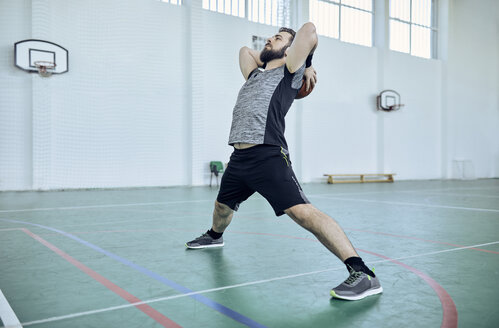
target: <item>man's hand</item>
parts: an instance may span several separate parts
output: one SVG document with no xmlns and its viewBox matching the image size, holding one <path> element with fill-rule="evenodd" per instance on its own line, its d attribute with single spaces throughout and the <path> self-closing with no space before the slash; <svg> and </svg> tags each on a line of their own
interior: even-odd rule
<svg viewBox="0 0 499 328">
<path fill-rule="evenodd" d="M 317 83 L 317 73 L 313 66 L 309 66 L 311 67 L 306 68 L 304 72 L 304 77 L 306 85 L 306 90 L 308 93 L 310 86 L 312 89 L 314 88 L 316 83 Z"/>
</svg>

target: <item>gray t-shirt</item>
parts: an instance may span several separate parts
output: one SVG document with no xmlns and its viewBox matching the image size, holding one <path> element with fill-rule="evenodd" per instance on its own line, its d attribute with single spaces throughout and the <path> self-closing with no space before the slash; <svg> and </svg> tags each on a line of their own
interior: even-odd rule
<svg viewBox="0 0 499 328">
<path fill-rule="evenodd" d="M 267 144 L 280 146 L 287 149 L 287 144 L 284 136 L 285 126 L 285 122 L 284 118 L 293 102 L 302 84 L 303 75 L 305 68 L 305 64 L 294 73 L 290 73 L 285 65 L 276 68 L 263 71 L 256 69 L 250 73 L 249 78 L 242 87 L 239 93 L 233 112 L 232 124 L 229 139 L 229 144 L 233 145 L 237 143 Z"/>
</svg>

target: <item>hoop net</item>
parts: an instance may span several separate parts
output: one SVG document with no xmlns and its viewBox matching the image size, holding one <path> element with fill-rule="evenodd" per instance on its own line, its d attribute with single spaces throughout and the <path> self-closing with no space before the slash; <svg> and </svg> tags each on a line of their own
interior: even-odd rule
<svg viewBox="0 0 499 328">
<path fill-rule="evenodd" d="M 35 61 L 34 64 L 36 67 L 40 76 L 44 77 L 48 77 L 51 76 L 56 66 L 57 65 L 53 62 L 47 61 Z"/>
<path fill-rule="evenodd" d="M 397 110 L 404 106 L 404 104 L 395 104 L 397 105 L 388 106 L 388 111 Z"/>
</svg>

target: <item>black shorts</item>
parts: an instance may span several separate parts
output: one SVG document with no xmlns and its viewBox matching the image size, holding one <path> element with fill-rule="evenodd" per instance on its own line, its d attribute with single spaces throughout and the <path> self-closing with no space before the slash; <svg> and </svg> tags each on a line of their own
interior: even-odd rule
<svg viewBox="0 0 499 328">
<path fill-rule="evenodd" d="M 218 202 L 226 205 L 236 211 L 241 203 L 250 197 L 255 191 L 261 194 L 272 206 L 277 216 L 283 215 L 285 210 L 297 204 L 306 204 L 310 203 L 304 194 L 302 189 L 297 180 L 291 166 L 291 162 L 287 151 L 281 147 L 272 145 L 258 145 L 253 147 L 241 150 L 235 149 L 231 156 L 228 166 L 222 177 L 220 189 L 217 199 Z"/>
</svg>

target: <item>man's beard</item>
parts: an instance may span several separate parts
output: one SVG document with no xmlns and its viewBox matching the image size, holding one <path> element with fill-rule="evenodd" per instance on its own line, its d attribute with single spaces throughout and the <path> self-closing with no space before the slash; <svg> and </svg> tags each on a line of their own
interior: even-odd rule
<svg viewBox="0 0 499 328">
<path fill-rule="evenodd" d="M 265 48 L 261 51 L 260 55 L 260 59 L 263 63 L 267 63 L 275 59 L 280 59 L 284 57 L 285 56 L 285 52 L 287 48 L 285 45 L 282 49 L 278 50 L 274 50 Z"/>
</svg>

